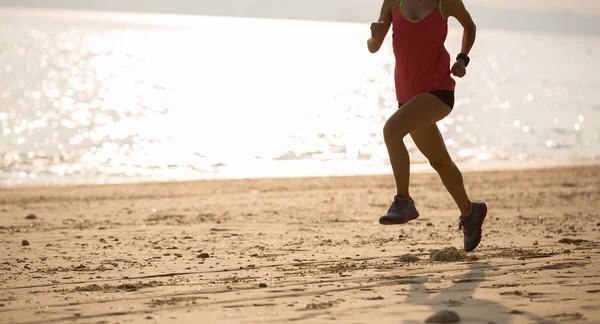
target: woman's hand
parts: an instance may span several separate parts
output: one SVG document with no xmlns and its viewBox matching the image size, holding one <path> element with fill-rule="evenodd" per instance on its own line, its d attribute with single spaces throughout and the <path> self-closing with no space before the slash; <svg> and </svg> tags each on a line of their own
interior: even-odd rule
<svg viewBox="0 0 600 324">
<path fill-rule="evenodd" d="M 367 44 L 368 48 L 371 53 L 376 53 L 380 48 L 389 30 L 392 23 L 392 11 L 394 7 L 398 0 L 383 0 L 379 18 L 377 22 L 373 22 L 370 27 L 371 33 L 371 37 L 368 39 Z"/>
<path fill-rule="evenodd" d="M 459 59 L 454 64 L 451 69 L 451 73 L 455 76 L 461 78 L 465 76 L 466 74 L 466 70 L 465 63 L 463 60 Z"/>
<path fill-rule="evenodd" d="M 379 41 L 382 41 L 386 35 L 387 31 L 386 27 L 384 23 L 385 22 L 373 22 L 370 27 L 371 33 L 371 37 Z"/>
</svg>

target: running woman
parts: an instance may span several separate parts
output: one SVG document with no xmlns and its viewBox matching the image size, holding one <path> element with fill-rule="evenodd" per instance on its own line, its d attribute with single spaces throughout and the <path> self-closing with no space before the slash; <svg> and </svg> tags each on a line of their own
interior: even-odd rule
<svg viewBox="0 0 600 324">
<path fill-rule="evenodd" d="M 367 43 L 370 52 L 375 53 L 379 50 L 391 26 L 393 50 L 396 62 L 394 78 L 399 109 L 386 121 L 383 132 L 396 185 L 396 194 L 386 215 L 382 216 L 379 221 L 381 225 L 391 225 L 404 224 L 419 217 L 415 204 L 409 193 L 410 162 L 409 155 L 403 140 L 406 135 L 410 135 L 416 145 L 439 175 L 444 185 L 460 209 L 459 228 L 464 232 L 464 251 L 472 251 L 479 245 L 482 235 L 482 225 L 488 212 L 485 203 L 471 202 L 465 189 L 461 172 L 450 157 L 436 122 L 446 117 L 452 111 L 454 104 L 454 93 L 456 82 L 451 75 L 461 78 L 465 75 L 470 59 L 468 55 L 476 39 L 476 27 L 469 13 L 461 0 L 384 0 L 378 21 L 371 24 L 371 36 Z M 456 58 L 456 62 L 450 68 L 450 55 L 444 45 L 448 31 L 448 17 L 454 17 L 463 27 L 462 51 Z"/>
</svg>

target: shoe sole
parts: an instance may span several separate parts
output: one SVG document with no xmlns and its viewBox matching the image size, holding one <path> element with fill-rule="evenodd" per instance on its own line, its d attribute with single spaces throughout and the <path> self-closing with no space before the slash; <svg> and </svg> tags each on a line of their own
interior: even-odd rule
<svg viewBox="0 0 600 324">
<path fill-rule="evenodd" d="M 388 216 L 384 216 L 379 219 L 379 223 L 382 225 L 402 225 L 407 223 L 418 218 L 419 217 L 419 213 L 417 211 L 417 213 L 410 215 L 408 220 L 401 222 L 395 222 L 390 220 L 386 218 Z"/>
<path fill-rule="evenodd" d="M 478 235 L 476 243 L 473 249 L 465 250 L 466 252 L 470 252 L 476 249 L 480 243 L 482 238 L 482 226 L 485 219 L 488 211 L 487 206 L 485 203 L 481 203 L 483 210 L 483 216 L 479 219 L 478 224 Z"/>
</svg>

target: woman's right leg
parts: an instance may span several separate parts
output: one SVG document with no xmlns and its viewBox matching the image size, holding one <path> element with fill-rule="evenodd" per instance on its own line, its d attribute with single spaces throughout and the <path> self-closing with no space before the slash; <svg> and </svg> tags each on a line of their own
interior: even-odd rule
<svg viewBox="0 0 600 324">
<path fill-rule="evenodd" d="M 403 141 L 405 136 L 415 130 L 432 124 L 448 115 L 452 110 L 432 94 L 426 93 L 416 96 L 408 102 L 403 105 L 388 119 L 384 127 L 384 140 L 387 147 L 396 185 L 396 195 L 386 215 L 382 216 L 379 220 L 380 224 L 385 225 L 395 225 L 402 224 L 415 219 L 419 216 L 413 201 L 409 194 L 409 188 L 410 166 L 409 154 Z"/>
</svg>

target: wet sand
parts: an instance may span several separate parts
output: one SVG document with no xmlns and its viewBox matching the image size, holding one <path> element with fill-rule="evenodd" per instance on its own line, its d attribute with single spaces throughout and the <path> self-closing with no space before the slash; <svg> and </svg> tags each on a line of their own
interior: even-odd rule
<svg viewBox="0 0 600 324">
<path fill-rule="evenodd" d="M 453 261 L 430 261 L 431 251 L 452 247 L 462 249 L 462 234 L 458 229 L 458 212 L 436 174 L 413 174 L 411 193 L 421 214 L 420 219 L 403 226 L 380 226 L 377 218 L 388 209 L 394 186 L 391 176 L 378 176 L 210 181 L 121 185 L 0 189 L 0 323 L 421 323 L 438 311 L 452 311 L 465 323 L 600 323 L 600 166 L 464 173 L 471 199 L 485 201 L 489 207 L 482 244 L 474 253 L 458 253 Z"/>
</svg>

